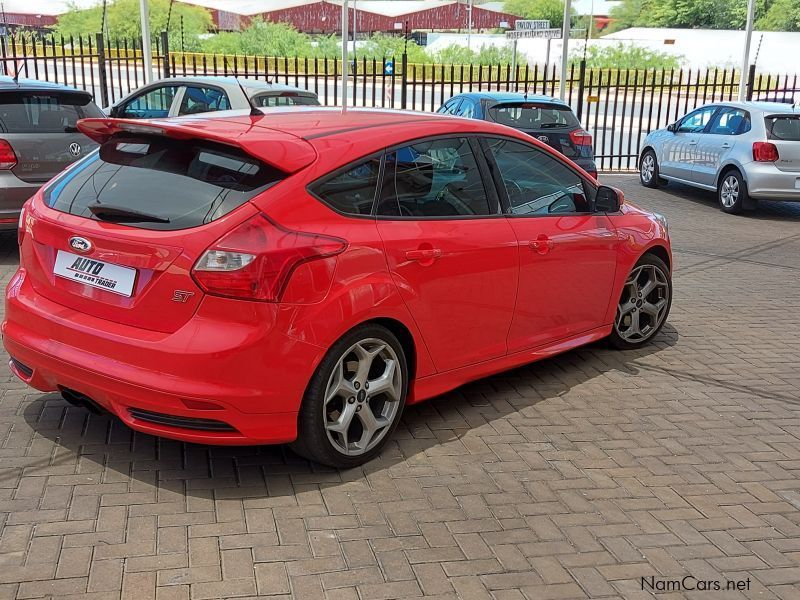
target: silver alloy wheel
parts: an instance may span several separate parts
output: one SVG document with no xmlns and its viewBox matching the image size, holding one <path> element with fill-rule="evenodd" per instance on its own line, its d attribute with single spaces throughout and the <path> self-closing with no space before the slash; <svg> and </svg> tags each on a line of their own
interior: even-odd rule
<svg viewBox="0 0 800 600">
<path fill-rule="evenodd" d="M 723 182 L 720 195 L 723 206 L 727 208 L 732 208 L 736 203 L 739 197 L 740 192 L 738 179 L 733 175 L 728 175 Z"/>
<path fill-rule="evenodd" d="M 343 353 L 333 370 L 327 385 L 323 407 L 323 417 L 328 438 L 332 445 L 338 452 L 350 456 L 362 455 L 376 446 L 389 430 L 399 411 L 403 387 L 403 374 L 396 351 L 384 340 L 369 338 L 356 343 Z"/>
<path fill-rule="evenodd" d="M 644 183 L 650 183 L 653 177 L 655 169 L 655 159 L 652 154 L 648 154 L 643 158 L 640 169 L 641 178 Z"/>
<path fill-rule="evenodd" d="M 646 340 L 652 336 L 665 319 L 669 302 L 670 289 L 667 275 L 658 266 L 647 264 L 634 268 L 625 284 L 615 320 L 615 328 L 618 335 L 627 342 L 638 343 Z"/>
</svg>

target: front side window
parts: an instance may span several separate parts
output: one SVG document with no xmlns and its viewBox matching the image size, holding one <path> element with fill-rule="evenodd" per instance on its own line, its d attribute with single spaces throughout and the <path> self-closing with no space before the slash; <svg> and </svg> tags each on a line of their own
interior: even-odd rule
<svg viewBox="0 0 800 600">
<path fill-rule="evenodd" d="M 691 113 L 685 117 L 681 122 L 678 131 L 684 133 L 699 133 L 703 132 L 717 109 L 717 107 L 705 107 Z"/>
<path fill-rule="evenodd" d="M 540 215 L 586 213 L 592 211 L 587 193 L 591 193 L 583 179 L 559 160 L 544 151 L 520 142 L 499 138 L 486 140 L 496 163 L 508 197 L 510 214 L 519 215 Z"/>
<path fill-rule="evenodd" d="M 475 102 L 468 100 L 464 100 L 459 108 L 459 116 L 466 118 L 474 118 L 475 110 Z"/>
<path fill-rule="evenodd" d="M 117 116 L 124 118 L 164 118 L 168 116 L 173 101 L 179 87 L 174 85 L 169 85 L 156 88 L 134 98 L 121 107 Z"/>
<path fill-rule="evenodd" d="M 445 114 L 452 115 L 457 114 L 461 99 L 451 99 L 440 108 L 438 112 L 441 114 Z"/>
<path fill-rule="evenodd" d="M 722 108 L 714 118 L 709 129 L 709 134 L 724 135 L 739 135 L 750 131 L 751 127 L 750 116 L 748 112 L 742 109 L 734 108 Z"/>
<path fill-rule="evenodd" d="M 498 214 L 496 204 L 490 200 L 468 138 L 447 138 L 420 142 L 387 152 L 385 162 L 386 172 L 378 214 L 384 216 L 419 218 L 472 217 Z"/>
<path fill-rule="evenodd" d="M 355 215 L 367 215 L 371 214 L 378 183 L 380 168 L 380 156 L 375 156 L 348 167 L 343 171 L 314 185 L 311 191 L 324 202 L 339 212 Z"/>
<path fill-rule="evenodd" d="M 226 110 L 230 110 L 230 105 L 228 97 L 223 91 L 217 88 L 207 88 L 195 86 L 186 86 L 178 115 L 187 115 Z"/>
</svg>

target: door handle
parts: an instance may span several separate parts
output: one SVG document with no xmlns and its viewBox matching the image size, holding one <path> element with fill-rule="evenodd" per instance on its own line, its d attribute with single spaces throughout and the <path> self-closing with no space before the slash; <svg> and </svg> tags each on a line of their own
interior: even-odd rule
<svg viewBox="0 0 800 600">
<path fill-rule="evenodd" d="M 688 142 L 688 145 L 697 145 L 698 143 L 698 141 L 696 140 L 692 140 Z"/>
<path fill-rule="evenodd" d="M 720 146 L 724 149 L 728 149 L 731 148 L 731 144 L 727 143 L 725 143 Z"/>
<path fill-rule="evenodd" d="M 442 257 L 442 250 L 438 248 L 430 248 L 428 249 L 419 249 L 406 251 L 405 255 L 408 260 L 415 261 L 429 261 Z"/>
<path fill-rule="evenodd" d="M 540 254 L 545 254 L 552 250 L 555 244 L 552 240 L 543 235 L 535 240 L 531 240 L 528 244 L 530 249 L 535 251 Z"/>
</svg>

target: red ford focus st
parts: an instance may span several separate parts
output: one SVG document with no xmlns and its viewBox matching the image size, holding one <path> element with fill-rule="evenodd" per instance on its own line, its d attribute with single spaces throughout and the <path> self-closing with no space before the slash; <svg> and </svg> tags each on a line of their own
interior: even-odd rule
<svg viewBox="0 0 800 600">
<path fill-rule="evenodd" d="M 600 185 L 569 161 L 524 134 L 496 124 L 441 116 L 374 111 L 316 109 L 256 116 L 219 116 L 178 122 L 95 119 L 82 121 L 79 128 L 102 146 L 42 189 L 24 208 L 20 226 L 21 266 L 8 285 L 3 333 L 14 374 L 41 391 L 59 391 L 69 403 L 110 411 L 135 430 L 185 441 L 222 444 L 292 443 L 297 452 L 331 466 L 352 466 L 372 458 L 391 435 L 406 404 L 419 402 L 475 379 L 604 338 L 619 348 L 634 348 L 651 340 L 665 322 L 671 303 L 670 246 L 665 219 L 623 203 L 619 192 Z"/>
</svg>

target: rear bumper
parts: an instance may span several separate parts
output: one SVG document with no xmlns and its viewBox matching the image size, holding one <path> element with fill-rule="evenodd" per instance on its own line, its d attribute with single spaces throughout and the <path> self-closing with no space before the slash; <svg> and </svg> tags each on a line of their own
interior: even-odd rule
<svg viewBox="0 0 800 600">
<path fill-rule="evenodd" d="M 264 315 L 255 312 L 250 328 L 234 322 L 227 328 L 210 318 L 214 311 L 199 309 L 197 316 L 174 334 L 161 334 L 157 341 L 148 331 L 146 340 L 134 328 L 92 318 L 49 301 L 36 294 L 20 270 L 12 279 L 6 294 L 6 320 L 2 323 L 3 342 L 12 359 L 11 371 L 37 390 L 78 393 L 112 413 L 133 429 L 158 436 L 199 443 L 238 445 L 283 443 L 294 440 L 297 434 L 297 415 L 306 385 L 325 350 L 290 338 L 265 322 Z M 210 427 L 209 422 L 226 425 Z"/>
<path fill-rule="evenodd" d="M 757 163 L 753 162 L 745 166 L 747 180 L 748 192 L 751 197 L 759 199 L 769 200 L 800 201 L 800 172 L 789 172 L 780 170 L 772 163 Z"/>
<path fill-rule="evenodd" d="M 16 230 L 21 209 L 24 203 L 35 194 L 42 184 L 38 183 L 27 183 L 19 179 L 10 171 L 0 171 L 0 230 Z"/>
</svg>

